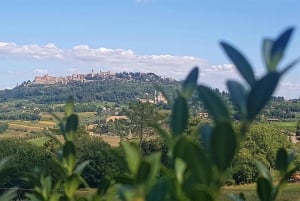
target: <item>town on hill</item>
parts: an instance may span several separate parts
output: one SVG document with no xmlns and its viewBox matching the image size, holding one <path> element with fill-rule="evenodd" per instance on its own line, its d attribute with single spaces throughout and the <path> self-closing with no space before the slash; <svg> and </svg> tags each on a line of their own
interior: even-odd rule
<svg viewBox="0 0 300 201">
<path fill-rule="evenodd" d="M 54 84 L 67 84 L 71 82 L 86 82 L 100 80 L 113 80 L 117 79 L 134 80 L 141 80 L 147 82 L 153 82 L 170 81 L 174 81 L 174 79 L 170 78 L 163 78 L 153 73 L 143 73 L 137 72 L 135 73 L 131 72 L 127 73 L 129 72 L 116 73 L 108 71 L 109 72 L 94 72 L 94 70 L 93 69 L 91 73 L 83 74 L 73 74 L 69 76 L 64 76 L 58 77 L 46 75 L 40 76 L 36 76 L 33 82 L 29 81 L 21 83 L 24 85 L 33 84 L 45 84 L 49 85 Z"/>
</svg>

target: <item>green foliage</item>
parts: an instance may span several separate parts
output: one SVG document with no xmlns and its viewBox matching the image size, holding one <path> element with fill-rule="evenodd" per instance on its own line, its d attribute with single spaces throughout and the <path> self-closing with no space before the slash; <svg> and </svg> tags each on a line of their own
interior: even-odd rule
<svg viewBox="0 0 300 201">
<path fill-rule="evenodd" d="M 10 163 L 9 158 L 2 158 L 0 161 L 0 184 L 2 187 L 4 180 L 7 176 L 12 170 L 9 163 Z M 3 201 L 9 201 L 13 199 L 16 195 L 16 189 L 11 189 L 1 194 L 0 195 L 0 200 Z"/>
<path fill-rule="evenodd" d="M 10 164 L 12 164 L 13 171 L 8 174 L 5 180 L 6 182 L 1 186 L 6 187 L 13 187 L 18 186 L 24 188 L 29 187 L 22 179 L 26 174 L 26 172 L 29 172 L 36 167 L 46 167 L 49 161 L 54 158 L 53 154 L 45 150 L 41 147 L 38 147 L 30 143 L 23 140 L 7 139 L 0 139 L 0 159 L 10 157 Z"/>
<path fill-rule="evenodd" d="M 238 184 L 243 183 L 248 183 L 255 182 L 258 175 L 258 172 L 256 168 L 255 160 L 259 160 L 269 169 L 275 169 L 276 167 L 275 161 L 277 151 L 283 148 L 290 148 L 291 144 L 288 140 L 287 136 L 283 134 L 280 130 L 273 126 L 266 124 L 253 124 L 247 133 L 243 142 L 241 142 L 239 151 L 235 158 L 232 166 L 233 168 L 233 177 Z"/>
<path fill-rule="evenodd" d="M 146 102 L 144 103 L 139 101 L 137 102 L 132 102 L 130 103 L 127 111 L 126 112 L 126 116 L 129 118 L 130 122 L 129 121 L 130 128 L 133 133 L 133 134 L 138 136 L 139 141 L 140 145 L 146 134 L 150 135 L 154 133 L 152 127 L 152 125 L 165 118 L 163 114 L 159 113 L 158 109 L 156 105 L 152 103 Z"/>
<path fill-rule="evenodd" d="M 257 161 L 256 163 L 259 174 L 257 182 L 257 191 L 259 199 L 263 201 L 275 200 L 278 193 L 295 169 L 292 165 L 289 154 L 281 148 L 276 155 L 276 150 L 281 147 L 272 144 L 273 142 L 266 133 L 262 137 L 247 134 L 252 122 L 269 101 L 281 77 L 287 68 L 279 72 L 277 67 L 284 51 L 293 29 L 289 29 L 272 42 L 265 43 L 264 51 L 267 73 L 259 79 L 255 78 L 252 66 L 243 55 L 229 44 L 222 42 L 221 44 L 226 53 L 230 57 L 249 86 L 244 87 L 241 83 L 234 81 L 228 82 L 231 98 L 242 116 L 242 121 L 237 130 L 233 128 L 228 110 L 222 99 L 211 89 L 202 85 L 197 85 L 198 70 L 193 69 L 185 80 L 173 104 L 170 122 L 170 131 L 161 129 L 160 125 L 155 127 L 168 147 L 168 153 L 172 166 L 161 166 L 162 171 L 160 176 L 155 183 L 148 169 L 157 167 L 157 161 L 153 159 L 152 164 L 147 164 L 148 157 L 153 155 L 144 157 L 134 145 L 127 143 L 123 144 L 127 164 L 130 171 L 126 181 L 118 184 L 119 188 L 123 190 L 120 197 L 121 200 L 148 200 L 153 191 L 157 191 L 156 200 L 215 200 L 218 196 L 222 185 L 226 180 L 236 154 L 238 150 L 249 150 L 242 147 L 246 145 L 247 136 L 253 137 L 259 148 L 255 154 L 266 158 L 261 157 L 264 163 Z M 194 137 L 183 135 L 189 121 L 188 101 L 196 89 L 199 97 L 207 110 L 211 113 L 214 121 L 212 125 L 206 125 L 199 130 L 202 140 L 203 148 Z M 279 167 L 280 176 L 278 184 L 274 184 L 269 169 L 263 164 L 269 161 L 269 167 Z M 243 196 L 236 197 L 232 196 L 233 200 L 244 200 Z M 250 153 L 241 153 L 247 156 L 254 154 L 250 148 Z M 164 189 L 158 192 L 157 185 Z"/>
<path fill-rule="evenodd" d="M 65 106 L 65 116 L 61 119 L 54 115 L 54 116 L 59 122 L 59 126 L 65 142 L 64 143 L 58 155 L 58 161 L 53 161 L 51 165 L 57 175 L 59 175 L 59 179 L 54 182 L 53 178 L 43 174 L 43 173 L 37 176 L 35 175 L 28 176 L 28 180 L 33 183 L 35 187 L 32 192 L 27 193 L 26 197 L 32 200 L 49 200 L 54 201 L 62 199 L 72 201 L 76 199 L 76 193 L 78 189 L 81 184 L 86 185 L 86 183 L 81 176 L 83 169 L 88 165 L 88 161 L 85 161 L 77 165 L 76 153 L 74 141 L 77 129 L 78 129 L 78 116 L 72 112 L 74 112 L 74 103 L 72 98 L 69 98 Z"/>
<path fill-rule="evenodd" d="M 225 52 L 233 62 L 246 82 L 248 86 L 236 81 L 228 81 L 230 96 L 241 115 L 241 120 L 236 129 L 231 120 L 231 116 L 226 104 L 217 91 L 197 83 L 199 71 L 197 67 L 192 70 L 184 81 L 175 98 L 170 116 L 169 129 L 164 129 L 159 122 L 154 121 L 152 106 L 139 103 L 130 107 L 133 112 L 129 115 L 131 122 L 136 125 L 140 132 L 140 144 L 125 142 L 121 144 L 124 155 L 119 155 L 119 159 L 125 164 L 127 170 L 109 178 L 102 179 L 96 192 L 90 196 L 79 198 L 75 195 L 80 186 L 87 185 L 82 176 L 82 172 L 91 162 L 82 157 L 79 165 L 75 143 L 78 133 L 79 124 L 78 117 L 74 112 L 74 104 L 72 99 L 68 100 L 65 106 L 65 116 L 61 119 L 54 115 L 59 122 L 59 127 L 64 139 L 64 143 L 58 155 L 58 160 L 50 163 L 59 177 L 56 181 L 50 176 L 43 172 L 29 176 L 29 181 L 34 183 L 33 191 L 27 194 L 27 198 L 34 200 L 49 200 L 53 201 L 64 200 L 68 201 L 83 200 L 114 200 L 129 201 L 133 200 L 144 201 L 164 200 L 168 201 L 177 200 L 187 201 L 206 200 L 210 201 L 217 200 L 221 193 L 221 188 L 228 179 L 234 165 L 235 159 L 239 157 L 249 161 L 250 156 L 256 155 L 257 159 L 254 163 L 258 170 L 256 184 L 258 198 L 262 201 L 275 201 L 279 193 L 298 168 L 294 165 L 295 153 L 286 150 L 283 144 L 284 140 L 278 136 L 280 143 L 273 140 L 275 131 L 270 132 L 264 127 L 251 127 L 252 123 L 270 99 L 280 79 L 297 61 L 293 62 L 282 70 L 278 71 L 278 65 L 282 58 L 293 30 L 289 28 L 275 40 L 268 39 L 264 41 L 263 49 L 264 61 L 266 65 L 266 73 L 260 78 L 256 78 L 250 63 L 240 52 L 227 43 L 223 42 L 221 44 Z M 213 122 L 195 128 L 191 135 L 185 134 L 190 119 L 189 102 L 196 92 L 198 98 L 213 118 Z M 143 129 L 152 124 L 159 134 L 167 149 L 147 148 L 143 143 Z M 107 156 L 107 147 L 97 154 L 93 152 L 99 151 L 95 147 L 107 146 L 95 143 L 91 149 L 96 158 L 102 162 L 112 160 Z M 231 200 L 245 200 L 245 195 L 241 193 L 237 195 L 230 195 Z M 278 176 L 277 180 L 273 179 L 270 169 L 277 168 Z M 166 152 L 168 164 L 163 163 L 162 157 Z M 92 157 L 91 153 L 87 152 L 87 157 Z M 252 172 L 246 177 L 255 175 Z M 83 143 L 84 148 L 89 147 Z"/>
<path fill-rule="evenodd" d="M 8 123 L 6 122 L 0 122 L 0 134 L 4 133 L 7 129 L 8 127 Z"/>
<path fill-rule="evenodd" d="M 154 93 L 155 89 L 154 84 L 163 84 L 163 88 L 168 95 L 173 94 L 178 83 L 177 81 L 160 77 L 152 73 L 117 73 L 115 78 L 110 78 L 95 80 L 87 82 L 78 81 L 71 82 L 66 85 L 62 84 L 56 85 L 42 85 L 36 84 L 23 86 L 21 85 L 11 90 L 0 90 L 0 102 L 7 102 L 15 100 L 27 100 L 34 103 L 44 104 L 63 103 L 70 96 L 74 97 L 76 102 L 83 103 L 99 101 L 105 102 L 128 103 L 136 100 L 136 98 L 149 98 L 144 95 L 149 93 L 150 97 L 154 97 Z M 77 109 L 80 110 L 84 108 L 80 107 Z"/>
<path fill-rule="evenodd" d="M 298 120 L 297 123 L 296 132 L 296 136 L 300 136 L 300 120 Z"/>
<path fill-rule="evenodd" d="M 76 139 L 75 141 L 77 157 L 79 163 L 89 160 L 89 162 L 82 173 L 82 176 L 89 185 L 91 187 L 97 187 L 101 185 L 105 180 L 107 178 L 125 171 L 125 167 L 116 155 L 115 152 L 120 152 L 119 148 L 113 148 L 98 137 L 83 136 Z"/>
</svg>

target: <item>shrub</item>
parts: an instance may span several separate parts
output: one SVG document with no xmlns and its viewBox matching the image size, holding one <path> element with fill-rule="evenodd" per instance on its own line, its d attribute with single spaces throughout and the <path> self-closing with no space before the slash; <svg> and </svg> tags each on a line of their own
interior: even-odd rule
<svg viewBox="0 0 300 201">
<path fill-rule="evenodd" d="M 23 140 L 2 139 L 0 142 L 0 159 L 2 159 L 9 156 L 11 158 L 10 163 L 12 164 L 14 170 L 9 176 L 6 183 L 5 187 L 12 187 L 16 186 L 23 187 L 28 187 L 22 178 L 27 174 L 25 173 L 31 172 L 34 168 L 38 167 L 42 168 L 46 166 L 50 160 L 55 158 L 54 155 L 47 151 L 41 147 L 38 147 L 30 143 Z"/>
<path fill-rule="evenodd" d="M 96 192 L 81 199 L 93 201 L 108 200 L 120 200 L 124 201 L 137 200 L 145 200 L 149 201 L 160 200 L 177 200 L 192 201 L 201 200 L 210 201 L 217 200 L 222 186 L 228 179 L 235 156 L 246 137 L 252 123 L 270 99 L 281 77 L 299 61 L 297 59 L 284 68 L 278 69 L 278 65 L 283 56 L 284 52 L 293 30 L 289 28 L 276 39 L 265 39 L 263 45 L 263 52 L 266 69 L 266 74 L 259 78 L 255 76 L 253 69 L 245 57 L 233 47 L 227 43 L 223 42 L 221 44 L 226 53 L 233 62 L 244 79 L 244 84 L 231 80 L 226 83 L 230 93 L 230 97 L 241 116 L 241 122 L 239 128 L 235 130 L 231 120 L 231 116 L 225 104 L 221 98 L 215 91 L 208 87 L 197 83 L 199 70 L 196 66 L 183 82 L 177 96 L 173 101 L 169 124 L 170 129 L 164 129 L 159 125 L 153 125 L 159 134 L 164 144 L 168 146 L 168 158 L 171 162 L 169 166 L 161 164 L 162 151 L 154 152 L 148 155 L 141 152 L 139 145 L 123 141 L 122 146 L 124 153 L 123 159 L 127 167 L 127 172 L 115 176 L 102 182 Z M 54 181 L 50 175 L 39 175 L 31 180 L 35 182 L 35 186 L 32 192 L 26 195 L 31 200 L 47 200 L 56 201 L 61 200 L 72 201 L 79 200 L 76 195 L 77 188 L 86 183 L 81 176 L 83 170 L 90 162 L 84 161 L 78 164 L 74 141 L 76 137 L 78 128 L 78 116 L 74 113 L 74 102 L 69 98 L 65 107 L 65 115 L 62 119 L 55 117 L 60 123 L 60 129 L 64 138 L 64 143 L 58 155 L 58 161 L 52 164 L 61 176 L 58 181 Z M 265 161 L 254 161 L 259 173 L 256 181 L 258 198 L 262 201 L 271 201 L 276 200 L 278 194 L 297 169 L 294 165 L 295 154 L 281 147 L 276 153 L 276 158 L 272 154 L 267 156 Z M 189 121 L 189 107 L 188 102 L 195 92 L 213 118 L 213 123 L 203 125 L 189 135 L 184 134 Z M 269 163 L 269 167 L 276 167 L 278 174 L 278 181 L 274 181 L 266 162 L 275 158 L 275 163 Z M 237 195 L 231 195 L 232 200 L 238 201 L 245 200 L 245 196 L 241 193 Z M 91 157 L 97 151 L 98 146 L 106 147 L 106 144 L 91 147 Z M 105 151 L 99 155 L 101 159 L 108 160 Z M 154 150 L 152 146 L 145 146 L 146 150 Z M 82 149 L 89 145 L 81 144 Z M 202 142 L 197 141 L 200 134 Z"/>
<path fill-rule="evenodd" d="M 75 143 L 76 147 L 78 162 L 80 163 L 88 160 L 89 162 L 84 171 L 82 175 L 85 180 L 90 187 L 96 187 L 100 185 L 104 181 L 106 177 L 108 178 L 119 173 L 124 172 L 125 168 L 122 164 L 120 160 L 116 157 L 114 153 L 113 153 L 116 148 L 113 148 L 108 144 L 101 139 L 102 138 L 96 137 L 83 136 L 78 138 Z"/>
</svg>

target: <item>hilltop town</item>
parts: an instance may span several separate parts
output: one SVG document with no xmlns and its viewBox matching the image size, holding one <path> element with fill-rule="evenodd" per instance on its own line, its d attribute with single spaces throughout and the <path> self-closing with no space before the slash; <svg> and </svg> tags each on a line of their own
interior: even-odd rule
<svg viewBox="0 0 300 201">
<path fill-rule="evenodd" d="M 109 78 L 112 79 L 116 78 L 116 73 L 108 72 L 100 72 L 102 71 L 95 73 L 93 69 L 92 72 L 87 74 L 73 74 L 70 76 L 66 76 L 58 77 L 46 75 L 40 76 L 36 76 L 32 84 L 66 84 L 73 81 L 82 81 L 92 80 L 105 79 Z"/>
<path fill-rule="evenodd" d="M 129 72 L 116 73 L 108 71 L 109 72 L 94 72 L 94 70 L 91 71 L 93 72 L 86 74 L 73 74 L 69 76 L 64 76 L 58 77 L 47 75 L 40 76 L 36 76 L 34 80 L 31 82 L 26 82 L 22 83 L 22 85 L 39 84 L 49 85 L 56 84 L 67 84 L 71 82 L 87 82 L 101 80 L 113 80 L 117 79 L 119 80 L 121 79 L 129 81 L 140 80 L 147 82 L 158 82 L 171 81 L 175 81 L 174 79 L 170 78 L 164 78 L 152 73 Z"/>
</svg>

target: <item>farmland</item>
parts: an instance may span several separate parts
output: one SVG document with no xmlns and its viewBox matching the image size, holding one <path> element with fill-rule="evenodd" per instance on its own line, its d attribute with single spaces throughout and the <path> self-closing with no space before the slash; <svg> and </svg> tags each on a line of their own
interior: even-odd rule
<svg viewBox="0 0 300 201">
<path fill-rule="evenodd" d="M 259 200 L 257 196 L 256 190 L 256 186 L 253 184 L 249 184 L 251 185 L 228 186 L 224 187 L 222 190 L 222 195 L 219 197 L 218 201 L 228 201 L 232 200 L 227 195 L 232 194 L 239 195 L 240 192 L 244 193 L 245 196 L 247 201 L 255 201 Z M 279 195 L 277 201 L 285 201 L 292 200 L 296 201 L 299 200 L 300 194 L 300 184 L 298 183 L 289 183 Z"/>
</svg>

